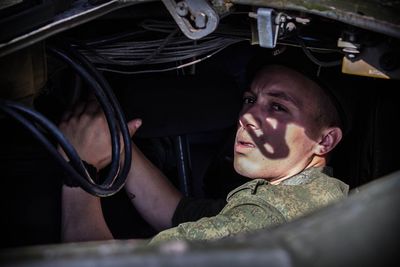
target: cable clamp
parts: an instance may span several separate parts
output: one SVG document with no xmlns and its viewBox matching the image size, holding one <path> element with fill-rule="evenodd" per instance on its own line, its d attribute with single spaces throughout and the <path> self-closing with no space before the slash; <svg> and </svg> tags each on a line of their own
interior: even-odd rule
<svg viewBox="0 0 400 267">
<path fill-rule="evenodd" d="M 185 0 L 181 1 L 169 0 L 162 0 L 162 1 L 172 16 L 183 33 L 189 38 L 195 40 L 199 39 L 213 32 L 217 28 L 219 21 L 219 17 L 215 10 L 208 4 L 206 0 Z"/>
<path fill-rule="evenodd" d="M 273 9 L 267 8 L 258 8 L 257 13 L 251 12 L 249 13 L 249 17 L 257 19 L 257 24 L 258 42 L 261 47 L 270 48 L 275 48 L 279 36 L 287 32 L 290 32 L 296 29 L 296 24 L 307 24 L 311 21 L 307 18 L 293 17 L 281 12 L 277 12 Z"/>
</svg>

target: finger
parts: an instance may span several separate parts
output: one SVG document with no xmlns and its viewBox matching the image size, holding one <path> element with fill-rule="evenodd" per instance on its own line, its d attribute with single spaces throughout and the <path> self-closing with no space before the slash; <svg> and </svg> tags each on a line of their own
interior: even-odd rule
<svg viewBox="0 0 400 267">
<path fill-rule="evenodd" d="M 142 125 L 142 120 L 140 119 L 134 119 L 127 123 L 130 135 L 132 137 L 140 126 Z"/>
</svg>

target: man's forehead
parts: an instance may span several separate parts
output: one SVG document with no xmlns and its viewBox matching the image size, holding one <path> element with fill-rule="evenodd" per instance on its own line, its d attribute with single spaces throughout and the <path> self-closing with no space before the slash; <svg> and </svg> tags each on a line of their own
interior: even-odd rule
<svg viewBox="0 0 400 267">
<path fill-rule="evenodd" d="M 273 66 L 262 69 L 256 76 L 251 85 L 250 90 L 256 93 L 266 92 L 273 91 L 278 92 L 280 91 L 290 95 L 302 94 L 307 91 L 311 91 L 315 86 L 312 81 L 305 76 L 294 70 L 281 66 Z"/>
<path fill-rule="evenodd" d="M 301 82 L 310 81 L 307 77 L 297 71 L 283 66 L 277 65 L 272 65 L 274 66 L 269 66 L 262 69 L 258 72 L 255 78 L 256 82 L 258 80 L 278 80 L 282 79 L 292 81 L 297 81 Z"/>
<path fill-rule="evenodd" d="M 278 99 L 282 100 L 286 102 L 289 102 L 300 108 L 304 105 L 304 101 L 301 95 L 294 93 L 290 90 L 286 90 L 287 87 L 276 85 L 270 85 L 272 86 L 262 87 L 254 87 L 250 90 L 253 94 L 271 98 L 272 99 Z"/>
<path fill-rule="evenodd" d="M 250 91 L 255 94 L 278 98 L 292 103 L 300 108 L 310 101 L 314 98 L 313 93 L 316 88 L 312 81 L 305 76 L 293 70 L 283 67 L 278 66 L 263 69 L 255 78 L 251 86 Z"/>
</svg>

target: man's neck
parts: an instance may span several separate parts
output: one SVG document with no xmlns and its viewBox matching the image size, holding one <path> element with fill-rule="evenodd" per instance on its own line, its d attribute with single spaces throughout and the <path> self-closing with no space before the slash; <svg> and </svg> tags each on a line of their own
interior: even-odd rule
<svg viewBox="0 0 400 267">
<path fill-rule="evenodd" d="M 272 184 L 275 185 L 279 184 L 287 179 L 288 179 L 308 169 L 313 168 L 322 168 L 326 166 L 326 157 L 314 156 L 307 166 L 294 174 L 289 175 L 278 179 L 269 181 L 271 185 Z"/>
<path fill-rule="evenodd" d="M 311 179 L 316 176 L 315 175 L 319 173 L 323 173 L 326 175 L 331 176 L 333 175 L 333 171 L 331 167 L 327 166 L 323 167 L 314 167 L 306 169 L 301 172 L 286 179 L 281 181 L 279 184 L 284 185 L 296 185 L 300 184 L 305 183 L 310 179 Z M 276 185 L 278 184 L 272 183 L 270 183 Z"/>
</svg>

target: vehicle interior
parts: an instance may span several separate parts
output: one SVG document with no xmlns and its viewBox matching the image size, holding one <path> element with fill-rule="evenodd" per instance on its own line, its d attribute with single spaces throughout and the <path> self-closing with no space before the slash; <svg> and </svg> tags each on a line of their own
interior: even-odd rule
<svg viewBox="0 0 400 267">
<path fill-rule="evenodd" d="M 283 64 L 319 76 L 339 100 L 346 115 L 348 126 L 343 140 L 332 155 L 329 163 L 335 176 L 349 185 L 352 192 L 400 169 L 400 140 L 397 135 L 396 119 L 400 109 L 397 98 L 400 74 L 400 22 L 397 16 L 389 17 L 400 10 L 399 1 L 371 1 L 355 10 L 333 11 L 328 12 L 292 1 L 133 1 L 129 2 L 100 0 L 22 1 L 0 3 L 0 98 L 2 107 L 8 101 L 16 102 L 37 111 L 57 126 L 64 112 L 91 95 L 93 85 L 77 72 L 62 53 L 78 54 L 91 64 L 109 85 L 127 120 L 142 118 L 144 124 L 133 138 L 134 142 L 153 163 L 163 171 L 172 182 L 184 195 L 197 198 L 222 199 L 233 189 L 249 180 L 235 173 L 232 164 L 232 147 L 244 90 L 248 89 L 251 78 L 260 67 L 270 64 Z M 17 248 L 27 246 L 60 243 L 61 217 L 61 189 L 64 170 L 55 158 L 26 126 L 1 108 L 0 123 L 0 170 L 3 186 L 0 203 L 2 208 L 1 248 Z M 124 190 L 119 188 L 102 199 L 102 207 L 108 225 L 116 239 L 149 238 L 157 233 L 140 215 L 131 204 Z M 54 147 L 58 139 L 45 131 L 42 124 L 39 129 Z M 213 14 L 195 13 L 207 3 Z M 369 9 L 374 4 L 379 4 L 383 14 L 376 14 Z M 54 25 L 57 18 L 66 20 Z"/>
</svg>

